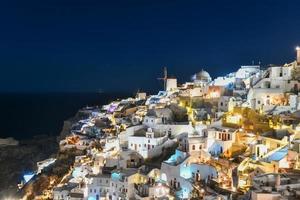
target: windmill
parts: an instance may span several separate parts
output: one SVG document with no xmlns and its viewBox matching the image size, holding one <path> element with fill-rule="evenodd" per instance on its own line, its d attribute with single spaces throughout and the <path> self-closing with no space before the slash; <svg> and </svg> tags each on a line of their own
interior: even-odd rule
<svg viewBox="0 0 300 200">
<path fill-rule="evenodd" d="M 167 78 L 168 78 L 167 73 L 167 67 L 164 67 L 164 77 L 160 78 L 157 79 L 159 80 L 163 80 L 164 82 L 164 90 L 166 90 Z"/>
</svg>

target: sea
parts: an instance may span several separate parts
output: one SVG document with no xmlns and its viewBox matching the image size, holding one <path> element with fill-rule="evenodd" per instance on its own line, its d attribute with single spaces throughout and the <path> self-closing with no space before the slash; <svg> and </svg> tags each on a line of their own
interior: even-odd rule
<svg viewBox="0 0 300 200">
<path fill-rule="evenodd" d="M 79 109 L 88 106 L 100 106 L 108 103 L 116 99 L 132 96 L 132 94 L 118 93 L 0 93 L 0 138 L 12 137 L 18 140 L 22 140 L 31 139 L 38 135 L 47 135 L 54 136 L 58 135 L 62 129 L 64 120 L 66 120 L 76 114 Z"/>
</svg>

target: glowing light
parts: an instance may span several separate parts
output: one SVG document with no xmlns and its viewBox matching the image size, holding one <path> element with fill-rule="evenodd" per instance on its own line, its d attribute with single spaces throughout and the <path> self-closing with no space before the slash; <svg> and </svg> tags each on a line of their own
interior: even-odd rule
<svg viewBox="0 0 300 200">
<path fill-rule="evenodd" d="M 80 172 L 80 168 L 75 168 L 72 174 L 73 177 L 75 178 L 79 177 L 81 173 Z"/>
<path fill-rule="evenodd" d="M 174 164 L 178 162 L 179 162 L 187 156 L 182 152 L 178 150 L 176 150 L 175 153 L 176 154 L 174 154 L 167 160 L 165 162 L 170 164 Z"/>
<path fill-rule="evenodd" d="M 296 46 L 295 50 L 296 48 L 296 51 L 300 50 L 300 47 L 298 46 Z"/>
<path fill-rule="evenodd" d="M 31 180 L 34 176 L 36 174 L 32 173 L 28 173 L 30 174 L 25 174 L 23 177 L 25 181 L 25 183 L 26 183 Z"/>
<path fill-rule="evenodd" d="M 166 183 L 167 181 L 167 177 L 165 173 L 162 173 L 161 176 L 161 180 L 165 181 Z"/>
<path fill-rule="evenodd" d="M 182 198 L 187 199 L 189 196 L 190 190 L 184 187 L 182 190 Z"/>
<path fill-rule="evenodd" d="M 210 98 L 216 98 L 220 97 L 220 93 L 218 92 L 210 92 L 209 94 Z"/>
<path fill-rule="evenodd" d="M 180 170 L 180 176 L 186 179 L 188 179 L 192 177 L 192 173 L 190 167 L 186 166 L 188 167 L 182 167 Z"/>
<path fill-rule="evenodd" d="M 118 106 L 113 104 L 109 107 L 108 112 L 111 113 L 113 113 L 116 109 L 117 107 Z"/>
<path fill-rule="evenodd" d="M 121 174 L 116 172 L 112 173 L 111 176 L 112 180 L 116 181 L 117 180 L 121 180 Z"/>
</svg>

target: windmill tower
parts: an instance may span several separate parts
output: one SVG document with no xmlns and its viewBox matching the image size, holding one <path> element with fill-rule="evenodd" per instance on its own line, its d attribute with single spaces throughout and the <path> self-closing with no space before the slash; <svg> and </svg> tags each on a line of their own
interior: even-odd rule
<svg viewBox="0 0 300 200">
<path fill-rule="evenodd" d="M 157 79 L 159 80 L 163 80 L 164 82 L 164 89 L 166 92 L 167 82 L 168 77 L 167 72 L 167 67 L 164 67 L 164 77 L 160 78 Z"/>
</svg>

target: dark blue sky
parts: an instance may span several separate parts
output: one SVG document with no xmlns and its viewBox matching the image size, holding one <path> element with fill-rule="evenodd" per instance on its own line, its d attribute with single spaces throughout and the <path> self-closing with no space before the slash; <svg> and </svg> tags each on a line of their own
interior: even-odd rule
<svg viewBox="0 0 300 200">
<path fill-rule="evenodd" d="M 35 1 L 29 0 L 10 1 L 0 3 L 0 64 L 1 68 L 0 79 L 0 91 L 18 92 L 63 91 L 96 91 L 101 88 L 105 91 L 133 91 L 140 88 L 145 90 L 156 89 L 162 86 L 156 79 L 162 72 L 162 66 L 168 66 L 169 73 L 178 77 L 180 81 L 188 80 L 192 74 L 204 68 L 213 76 L 223 75 L 236 69 L 242 65 L 260 61 L 264 64 L 274 63 L 279 64 L 293 60 L 295 56 L 294 47 L 300 43 L 300 1 L 251 0 L 223 1 L 219 0 L 197 1 L 183 1 L 143 0 L 129 1 L 71 0 L 39 0 Z"/>
</svg>

